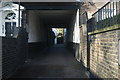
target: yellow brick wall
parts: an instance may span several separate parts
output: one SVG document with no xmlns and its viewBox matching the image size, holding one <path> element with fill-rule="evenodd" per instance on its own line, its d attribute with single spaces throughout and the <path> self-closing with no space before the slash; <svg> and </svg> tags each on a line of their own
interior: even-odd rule
<svg viewBox="0 0 120 80">
<path fill-rule="evenodd" d="M 118 34 L 120 34 L 120 30 L 114 30 L 112 31 L 111 31 L 100 33 L 93 35 L 91 35 L 90 50 L 90 70 L 96 74 L 98 76 L 102 78 L 118 78 L 118 66 L 119 68 L 118 63 L 118 37 L 119 39 Z"/>
<path fill-rule="evenodd" d="M 120 65 L 119 68 L 118 73 L 118 77 L 120 80 Z"/>
<path fill-rule="evenodd" d="M 79 55 L 79 60 L 81 60 L 82 61 L 84 66 L 87 67 L 87 36 L 88 35 L 84 34 L 86 29 L 83 28 L 86 26 L 84 26 L 80 28 L 80 33 L 81 31 L 80 36 L 80 48 L 79 52 L 80 50 L 79 54 L 80 56 Z"/>
<path fill-rule="evenodd" d="M 120 66 L 119 64 L 118 76 L 119 80 L 120 78 Z M 118 32 L 118 38 L 120 41 L 120 29 Z"/>
</svg>

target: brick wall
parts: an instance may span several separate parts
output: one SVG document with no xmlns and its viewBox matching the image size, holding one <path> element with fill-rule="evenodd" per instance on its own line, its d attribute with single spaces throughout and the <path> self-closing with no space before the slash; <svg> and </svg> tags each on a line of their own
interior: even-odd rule
<svg viewBox="0 0 120 80">
<path fill-rule="evenodd" d="M 119 80 L 120 78 L 120 66 L 119 64 L 118 76 Z M 118 32 L 118 38 L 120 41 L 120 29 Z"/>
<path fill-rule="evenodd" d="M 80 36 L 80 48 L 79 52 L 80 50 L 79 55 L 79 60 L 81 60 L 84 66 L 87 67 L 87 35 L 86 28 L 85 27 L 87 26 L 82 26 L 80 29 L 80 33 L 81 31 Z"/>
<path fill-rule="evenodd" d="M 119 68 L 118 73 L 118 77 L 120 80 L 120 65 Z"/>
<path fill-rule="evenodd" d="M 101 78 L 118 78 L 118 66 L 119 68 L 118 63 L 118 39 L 120 39 L 120 30 L 114 30 L 112 31 L 111 31 L 100 33 L 94 35 L 90 35 L 91 42 L 90 43 L 90 71 L 94 73 Z"/>
<path fill-rule="evenodd" d="M 27 34 L 25 30 L 25 29 L 20 28 L 18 38 L 5 38 L 7 37 L 2 38 L 2 44 L 3 42 L 2 47 L 2 51 L 3 49 L 2 54 L 2 69 L 3 67 L 2 76 L 3 78 L 7 78 L 13 75 L 16 70 L 21 66 L 22 66 L 22 63 L 23 65 L 27 57 Z"/>
<path fill-rule="evenodd" d="M 17 45 L 17 40 L 12 38 L 2 38 L 3 42 L 3 46 L 2 44 L 3 50 L 2 59 L 2 63 L 3 71 L 2 72 L 3 78 L 9 77 L 9 75 L 12 76 L 10 74 L 14 72 L 14 68 L 15 68 L 17 64 L 15 63 L 19 60 L 16 60 L 19 58 L 15 56 L 19 55 L 17 53 L 17 48 L 16 43 Z"/>
<path fill-rule="evenodd" d="M 1 80 L 2 76 L 2 37 L 0 37 L 0 80 Z"/>
</svg>

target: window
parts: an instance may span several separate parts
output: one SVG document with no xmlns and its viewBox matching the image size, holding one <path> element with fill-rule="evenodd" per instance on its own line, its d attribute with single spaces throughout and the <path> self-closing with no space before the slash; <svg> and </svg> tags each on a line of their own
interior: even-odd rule
<svg viewBox="0 0 120 80">
<path fill-rule="evenodd" d="M 14 13 L 9 13 L 5 18 L 5 35 L 8 37 L 12 37 L 15 35 L 14 31 L 15 33 L 16 21 L 15 23 L 16 14 Z"/>
<path fill-rule="evenodd" d="M 5 19 L 10 20 L 15 19 L 16 15 L 15 13 L 9 13 L 6 17 Z"/>
<path fill-rule="evenodd" d="M 6 32 L 5 33 L 7 37 L 11 37 L 14 36 L 14 32 L 16 25 L 16 23 L 14 22 L 5 22 L 5 28 Z"/>
</svg>

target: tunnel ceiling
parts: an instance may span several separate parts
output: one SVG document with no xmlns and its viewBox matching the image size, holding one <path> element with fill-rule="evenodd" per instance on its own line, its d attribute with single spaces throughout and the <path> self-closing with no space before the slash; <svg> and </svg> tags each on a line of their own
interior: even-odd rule
<svg viewBox="0 0 120 80">
<path fill-rule="evenodd" d="M 25 10 L 33 10 L 38 13 L 36 14 L 40 16 L 38 17 L 42 17 L 40 18 L 43 19 L 44 24 L 49 26 L 56 27 L 65 27 L 69 26 L 72 21 L 74 18 L 73 18 L 75 14 L 77 9 L 80 8 L 80 3 L 78 2 L 22 2 L 19 4 L 23 6 L 27 9 Z"/>
<path fill-rule="evenodd" d="M 68 27 L 70 24 L 76 12 L 76 10 L 35 10 L 35 11 L 40 18 L 43 22 L 44 24 L 50 27 L 55 27 L 53 28 L 58 27 Z"/>
<path fill-rule="evenodd" d="M 19 4 L 23 6 L 27 9 L 25 10 L 48 10 L 52 9 L 57 10 L 63 10 L 70 9 L 68 10 L 74 9 L 78 9 L 80 7 L 80 3 L 78 2 L 22 2 Z M 16 3 L 17 3 L 17 2 L 16 1 Z"/>
</svg>

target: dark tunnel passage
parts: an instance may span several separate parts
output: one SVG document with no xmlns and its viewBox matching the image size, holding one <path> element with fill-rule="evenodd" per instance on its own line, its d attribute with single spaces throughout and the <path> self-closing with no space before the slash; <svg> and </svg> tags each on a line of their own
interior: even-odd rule
<svg viewBox="0 0 120 80">
<path fill-rule="evenodd" d="M 28 59 L 24 65 L 20 68 L 18 70 L 12 77 L 13 78 L 56 78 L 87 78 L 84 67 L 75 59 L 75 56 L 73 50 L 70 49 L 73 49 L 67 46 L 72 46 L 67 44 L 72 44 L 73 37 L 73 33 L 77 10 L 29 10 L 28 13 L 29 35 L 28 33 Z M 62 44 L 56 44 L 58 45 L 52 44 L 52 42 L 51 41 L 53 37 L 53 33 L 52 28 L 66 28 L 66 42 Z"/>
<path fill-rule="evenodd" d="M 84 1 L 80 0 L 72 0 L 75 2 L 64 2 L 67 0 L 53 0 L 56 2 L 52 2 L 52 0 L 48 0 L 51 2 L 43 2 L 47 0 L 30 0 L 30 2 L 24 2 L 28 0 L 16 0 L 18 1 L 16 3 L 15 0 L 1 0 L 0 3 L 0 79 L 3 80 L 84 80 L 89 79 L 91 80 L 98 79 L 96 80 L 113 79 L 117 80 L 120 79 L 120 1 L 107 1 L 105 0 L 101 2 L 96 2 L 97 0 Z M 33 1 L 38 1 L 36 2 L 32 2 Z"/>
<path fill-rule="evenodd" d="M 28 38 L 29 50 L 30 54 L 29 57 L 31 57 L 33 53 L 33 52 L 37 51 L 36 52 L 41 50 L 41 51 L 45 49 L 43 48 L 50 47 L 53 45 L 56 45 L 54 44 L 55 39 L 58 35 L 58 37 L 60 36 L 59 33 L 61 31 L 58 31 L 60 27 L 61 30 L 63 30 L 63 28 L 66 28 L 66 37 L 63 36 L 66 41 L 62 44 L 66 44 L 66 45 L 73 41 L 73 32 L 76 14 L 76 10 L 29 10 L 28 13 L 28 19 L 29 31 Z M 56 34 L 55 36 L 55 32 L 52 30 L 53 28 L 55 29 L 57 28 Z M 60 40 L 59 38 L 58 38 L 57 39 L 58 44 Z M 63 32 L 60 34 L 64 34 L 64 30 Z"/>
<path fill-rule="evenodd" d="M 18 79 L 19 78 L 88 78 L 87 74 L 86 76 L 86 71 L 85 69 L 80 62 L 77 61 L 76 56 L 76 51 L 78 54 L 79 42 L 79 23 L 79 10 L 76 8 L 72 9 L 70 6 L 70 9 L 43 9 L 39 10 L 33 7 L 29 7 L 33 4 L 27 5 L 28 6 L 27 10 L 23 12 L 22 17 L 23 17 L 22 22 L 22 26 L 27 28 L 24 29 L 27 31 L 26 36 L 25 35 L 24 31 L 21 29 L 24 32 L 21 32 L 22 34 L 18 36 L 21 41 L 18 41 L 18 43 L 20 47 L 21 51 L 20 49 L 19 55 L 17 54 L 17 59 L 15 58 L 18 62 L 17 65 L 15 62 L 14 65 L 10 64 L 11 66 L 11 70 L 7 69 L 10 71 L 8 72 L 6 72 L 6 66 L 5 64 L 3 74 L 3 78 L 10 78 L 10 79 L 14 78 Z M 57 31 L 57 36 L 55 33 L 53 30 L 54 29 L 58 30 Z M 57 37 L 57 44 L 55 44 L 55 38 Z M 12 70 L 16 70 L 14 71 L 12 73 Z M 25 43 L 23 43 L 24 41 L 25 39 Z M 23 61 L 19 60 L 22 59 Z M 22 55 L 20 55 L 21 54 L 22 52 Z M 27 39 L 27 43 L 26 41 Z M 21 44 L 22 42 L 22 46 Z"/>
<path fill-rule="evenodd" d="M 29 58 L 23 66 L 11 77 L 14 78 L 87 78 L 84 67 L 75 59 L 74 49 L 73 51 L 72 48 L 71 48 L 74 43 L 73 42 L 72 43 L 74 34 L 73 36 L 74 27 L 76 16 L 77 10 L 29 10 L 28 13 L 29 32 L 28 41 L 28 58 Z M 58 45 L 53 44 L 53 33 L 54 35 L 56 34 L 52 31 L 53 27 L 55 30 L 55 28 L 59 29 L 60 28 L 66 28 L 66 42 L 65 42 L 62 44 L 56 44 Z"/>
</svg>

